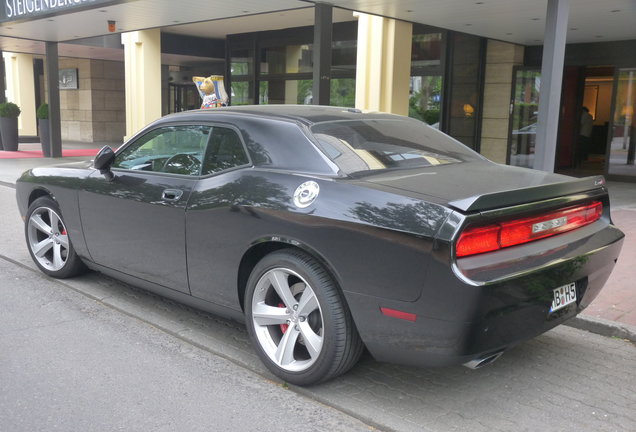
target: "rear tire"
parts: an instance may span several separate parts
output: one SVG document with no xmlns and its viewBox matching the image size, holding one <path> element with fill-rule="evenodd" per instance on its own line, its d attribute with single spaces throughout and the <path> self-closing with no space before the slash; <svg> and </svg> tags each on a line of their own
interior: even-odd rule
<svg viewBox="0 0 636 432">
<path fill-rule="evenodd" d="M 27 212 L 25 226 L 25 236 L 30 255 L 41 271 L 54 278 L 69 278 L 82 273 L 87 269 L 74 250 L 58 205 L 51 197 L 43 196 L 33 201 Z"/>
<path fill-rule="evenodd" d="M 280 250 L 267 255 L 254 268 L 248 281 L 245 299 L 246 319 L 249 334 L 260 358 L 270 371 L 286 382 L 297 385 L 310 385 L 326 381 L 346 372 L 357 362 L 363 350 L 363 345 L 341 293 L 330 274 L 315 260 L 304 252 L 296 250 Z"/>
</svg>

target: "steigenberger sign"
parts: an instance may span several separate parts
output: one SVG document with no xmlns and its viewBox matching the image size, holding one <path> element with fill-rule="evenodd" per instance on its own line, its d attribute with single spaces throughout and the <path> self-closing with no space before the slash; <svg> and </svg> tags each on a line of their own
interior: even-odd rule
<svg viewBox="0 0 636 432">
<path fill-rule="evenodd" d="M 112 2 L 112 0 L 0 0 L 4 3 L 4 7 L 0 7 L 0 22 L 21 20 L 22 19 L 36 18 L 42 15 L 59 13 L 86 6 L 95 5 L 102 3 Z"/>
</svg>

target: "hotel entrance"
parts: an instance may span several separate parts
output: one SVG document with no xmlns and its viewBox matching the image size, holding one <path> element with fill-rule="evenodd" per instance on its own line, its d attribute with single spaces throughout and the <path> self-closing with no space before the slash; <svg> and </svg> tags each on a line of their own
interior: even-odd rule
<svg viewBox="0 0 636 432">
<path fill-rule="evenodd" d="M 566 67 L 564 75 L 561 109 L 561 117 L 557 148 L 557 161 L 556 170 L 561 173 L 580 177 L 607 174 L 607 163 L 608 133 L 610 126 L 614 76 L 615 68 L 610 66 L 590 67 L 580 67 L 572 66 Z"/>
<path fill-rule="evenodd" d="M 636 103 L 636 68 L 625 68 L 617 70 L 614 82 L 614 98 L 609 137 L 609 145 L 607 150 L 608 170 L 608 175 L 619 180 L 636 181 L 635 151 L 636 147 L 634 112 Z"/>
<path fill-rule="evenodd" d="M 624 138 L 625 132 L 624 124 L 632 119 L 613 115 L 612 105 L 619 102 L 626 106 L 632 106 L 636 102 L 636 98 L 627 99 L 627 93 L 636 90 L 636 84 L 632 82 L 632 90 L 628 90 L 629 73 L 623 74 L 621 80 L 617 81 L 614 67 L 591 67 L 567 66 L 564 71 L 555 170 L 560 173 L 580 177 L 595 175 L 618 174 L 611 170 L 619 158 L 618 143 L 608 174 L 609 146 L 610 139 L 617 143 L 619 138 L 629 141 L 631 130 L 627 131 L 628 137 Z M 538 108 L 540 99 L 541 75 L 539 68 L 529 67 L 517 67 L 513 72 L 513 81 L 510 108 L 511 112 L 508 143 L 508 164 L 533 168 L 536 137 Z M 614 101 L 617 86 L 616 82 L 623 83 L 618 88 L 625 96 Z M 625 108 L 626 113 L 630 112 L 629 108 Z M 612 138 L 610 132 L 617 137 Z"/>
</svg>

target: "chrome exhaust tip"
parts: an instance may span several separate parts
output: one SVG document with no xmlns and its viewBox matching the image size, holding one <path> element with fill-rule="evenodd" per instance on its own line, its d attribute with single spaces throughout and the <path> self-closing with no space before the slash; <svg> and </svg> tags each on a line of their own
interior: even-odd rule
<svg viewBox="0 0 636 432">
<path fill-rule="evenodd" d="M 492 363 L 498 359 L 502 355 L 504 351 L 502 351 L 482 357 L 476 358 L 462 365 L 466 367 L 472 369 L 477 369 Z"/>
</svg>

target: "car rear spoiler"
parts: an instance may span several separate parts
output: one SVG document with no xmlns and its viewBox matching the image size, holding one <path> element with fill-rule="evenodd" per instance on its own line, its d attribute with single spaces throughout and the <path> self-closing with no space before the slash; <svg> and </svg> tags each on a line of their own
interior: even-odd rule
<svg viewBox="0 0 636 432">
<path fill-rule="evenodd" d="M 530 187 L 486 194 L 478 195 L 462 199 L 449 202 L 449 206 L 454 208 L 463 212 L 471 212 L 488 210 L 522 204 L 530 202 L 596 190 L 604 189 L 605 183 L 603 176 L 592 176 L 574 180 Z"/>
</svg>

